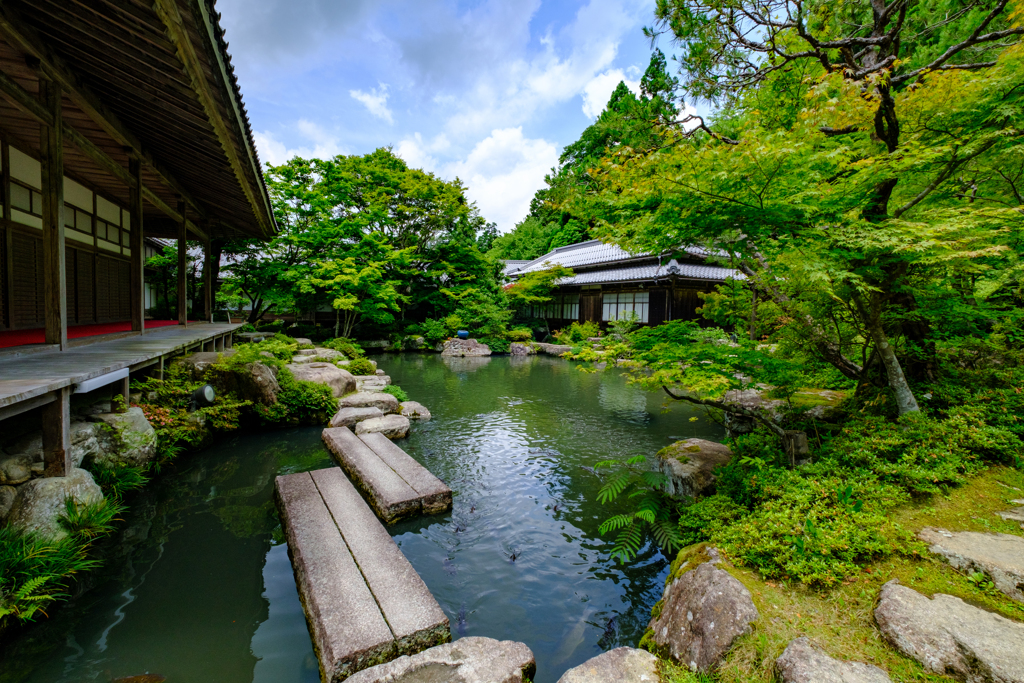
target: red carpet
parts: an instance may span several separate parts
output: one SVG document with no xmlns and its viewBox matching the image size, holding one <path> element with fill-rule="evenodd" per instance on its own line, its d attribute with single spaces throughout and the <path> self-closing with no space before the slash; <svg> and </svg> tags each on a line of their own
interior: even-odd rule
<svg viewBox="0 0 1024 683">
<path fill-rule="evenodd" d="M 71 339 L 131 331 L 131 321 L 73 326 L 68 328 L 68 337 Z M 6 331 L 0 331 L 0 348 L 5 348 L 18 346 L 44 343 L 45 337 L 43 328 Z M 146 329 L 151 329 L 168 326 L 177 325 L 177 321 L 165 321 L 147 320 L 143 323 Z"/>
</svg>

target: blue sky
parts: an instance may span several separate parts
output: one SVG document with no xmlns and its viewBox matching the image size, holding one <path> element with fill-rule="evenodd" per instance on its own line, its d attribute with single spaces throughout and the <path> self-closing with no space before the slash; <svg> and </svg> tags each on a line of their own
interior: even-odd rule
<svg viewBox="0 0 1024 683">
<path fill-rule="evenodd" d="M 362 154 L 390 144 L 411 166 L 427 169 L 446 179 L 461 177 L 485 218 L 506 232 L 527 214 L 529 201 L 565 145 L 572 143 L 601 110 L 618 82 L 625 79 L 634 89 L 649 60 L 651 46 L 640 29 L 652 22 L 654 0 L 261 0 L 221 0 L 217 3 L 262 160 L 277 164 L 295 155 L 326 157 L 338 154 Z"/>
</svg>

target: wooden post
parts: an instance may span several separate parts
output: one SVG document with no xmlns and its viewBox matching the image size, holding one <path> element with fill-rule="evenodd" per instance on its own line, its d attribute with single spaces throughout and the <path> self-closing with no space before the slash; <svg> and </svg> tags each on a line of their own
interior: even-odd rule
<svg viewBox="0 0 1024 683">
<path fill-rule="evenodd" d="M 128 377 L 116 381 L 112 384 L 113 390 L 111 401 L 111 408 L 112 412 L 127 412 L 128 407 L 130 400 L 130 381 Z M 117 406 L 117 398 L 123 398 L 123 408 L 119 410 Z"/>
<path fill-rule="evenodd" d="M 13 303 L 14 278 L 13 273 L 13 232 L 9 227 L 11 219 L 10 190 L 10 161 L 9 146 L 5 136 L 0 132 L 0 185 L 3 201 L 3 207 L 2 218 L 5 223 L 3 233 L 0 238 L 6 240 L 4 251 L 6 261 L 4 271 L 6 275 L 6 281 L 0 284 L 5 299 L 4 304 L 5 319 L 0 322 L 10 328 L 14 326 Z"/>
<path fill-rule="evenodd" d="M 44 307 L 45 315 L 45 343 L 58 345 L 62 351 L 68 348 L 67 323 L 64 203 L 63 180 L 63 142 L 61 89 L 56 83 L 39 78 L 39 95 L 42 104 L 53 117 L 54 126 L 40 125 L 42 215 L 43 229 Z"/>
<path fill-rule="evenodd" d="M 213 323 L 213 308 L 212 291 L 213 283 L 212 279 L 213 263 L 213 258 L 210 241 L 208 239 L 204 245 L 203 287 L 203 304 L 204 316 L 208 322 Z"/>
<path fill-rule="evenodd" d="M 187 232 L 186 203 L 179 199 L 178 204 L 178 211 L 181 217 L 178 227 L 178 253 L 177 276 L 178 320 L 179 325 L 187 326 L 187 288 L 186 279 L 187 257 Z"/>
<path fill-rule="evenodd" d="M 42 436 L 44 463 L 45 467 L 44 475 L 48 477 L 63 477 L 70 473 L 72 467 L 70 449 L 70 387 L 65 387 L 54 392 L 55 400 L 42 407 Z"/>
<path fill-rule="evenodd" d="M 130 243 L 130 272 L 131 330 L 137 332 L 143 332 L 145 311 L 143 226 L 142 184 L 141 177 L 141 160 L 136 156 L 132 155 L 129 159 L 129 174 L 135 181 L 134 186 L 129 188 L 130 202 L 130 221 L 131 227 L 129 239 Z"/>
</svg>

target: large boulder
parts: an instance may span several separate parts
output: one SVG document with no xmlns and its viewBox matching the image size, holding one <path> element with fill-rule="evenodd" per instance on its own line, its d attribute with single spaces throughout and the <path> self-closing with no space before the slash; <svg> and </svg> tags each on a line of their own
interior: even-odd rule
<svg viewBox="0 0 1024 683">
<path fill-rule="evenodd" d="M 669 478 L 664 485 L 665 492 L 671 497 L 695 497 L 703 494 L 712 488 L 717 481 L 712 471 L 717 467 L 728 463 L 732 457 L 732 452 L 727 445 L 696 438 L 692 438 L 673 443 L 658 452 L 658 469 Z"/>
<path fill-rule="evenodd" d="M 316 362 L 303 365 L 289 364 L 285 366 L 293 375 L 296 380 L 303 380 L 323 384 L 330 387 L 334 396 L 339 398 L 356 391 L 356 381 L 352 374 L 330 363 Z"/>
<path fill-rule="evenodd" d="M 971 605 L 953 596 L 937 594 L 931 599 L 899 583 L 895 578 L 883 586 L 874 615 L 880 631 L 891 644 L 905 655 L 920 662 L 927 670 L 968 682 L 1024 683 L 1024 625 Z"/>
<path fill-rule="evenodd" d="M 323 347 L 316 347 L 314 350 L 314 355 L 319 359 L 325 361 L 332 361 L 344 358 L 344 355 L 340 352 L 336 350 Z"/>
<path fill-rule="evenodd" d="M 345 679 L 349 683 L 520 683 L 532 679 L 536 669 L 536 663 L 532 652 L 525 644 L 513 641 L 500 641 L 483 637 L 465 637 L 453 642 L 433 647 L 413 655 L 404 655 L 390 662 L 362 670 Z"/>
<path fill-rule="evenodd" d="M 514 342 L 510 344 L 510 354 L 514 356 L 518 356 L 537 355 L 537 346 L 533 344 L 520 342 Z"/>
<path fill-rule="evenodd" d="M 389 414 L 382 417 L 366 419 L 357 423 L 355 431 L 356 435 L 367 433 L 380 433 L 392 440 L 407 437 L 410 427 L 410 420 L 406 417 L 395 414 Z"/>
<path fill-rule="evenodd" d="M 751 624 L 760 617 L 749 591 L 734 577 L 717 565 L 725 563 L 717 549 L 698 546 L 690 550 L 690 555 L 674 573 L 674 577 L 665 589 L 660 614 L 649 623 L 651 641 L 657 649 L 692 671 L 708 672 L 716 667 L 739 637 L 751 632 Z"/>
<path fill-rule="evenodd" d="M 815 646 L 805 636 L 792 640 L 775 665 L 782 683 L 891 683 L 891 679 L 885 671 L 877 667 L 859 662 L 851 662 L 834 659 Z"/>
<path fill-rule="evenodd" d="M 350 427 L 362 421 L 370 419 L 383 417 L 383 412 L 377 407 L 369 406 L 371 407 L 345 407 L 340 409 L 332 418 L 329 423 L 329 427 L 333 428 L 340 427 Z"/>
<path fill-rule="evenodd" d="M 0 456 L 0 485 L 16 486 L 29 480 L 33 474 L 31 468 L 36 459 L 30 454 L 18 454 L 16 455 Z"/>
<path fill-rule="evenodd" d="M 405 401 L 400 404 L 400 414 L 411 419 L 427 421 L 431 419 L 431 414 L 427 408 L 421 404 L 415 401 Z"/>
<path fill-rule="evenodd" d="M 130 408 L 130 417 L 125 418 L 128 438 L 127 444 L 122 443 L 113 427 L 105 425 L 103 420 L 98 418 L 107 413 L 97 412 L 87 415 L 88 420 L 76 419 L 70 423 L 70 458 L 73 465 L 78 467 L 85 463 L 104 459 L 130 462 L 135 461 L 143 462 L 151 458 L 154 450 L 150 441 L 155 442 L 155 434 L 139 408 Z M 34 432 L 8 445 L 0 455 L 0 485 L 15 485 L 23 483 L 33 476 L 40 476 L 44 458 L 41 432 Z M 109 410 L 109 404 L 105 404 L 105 410 Z"/>
<path fill-rule="evenodd" d="M 953 567 L 966 572 L 983 572 L 990 577 L 996 588 L 1015 601 L 1024 602 L 1024 537 L 1000 533 L 952 532 L 942 529 L 927 527 L 918 532 L 918 538 L 929 544 L 930 551 L 941 556 Z"/>
<path fill-rule="evenodd" d="M 199 352 L 177 358 L 173 364 L 183 367 L 191 379 L 195 381 L 201 380 L 205 377 L 207 369 L 218 362 L 223 358 L 232 356 L 237 352 L 233 349 L 227 349 L 221 352 Z"/>
<path fill-rule="evenodd" d="M 657 683 L 662 680 L 657 670 L 658 658 L 643 650 L 627 647 L 621 647 L 603 653 L 574 668 L 568 670 L 559 678 L 558 683 Z"/>
<path fill-rule="evenodd" d="M 767 418 L 774 420 L 781 419 L 785 401 L 767 398 L 766 394 L 770 387 L 760 385 L 756 388 L 728 390 L 722 398 L 722 402 L 744 408 L 761 414 Z M 734 436 L 753 432 L 756 426 L 756 421 L 752 418 L 731 413 L 725 411 L 723 421 L 729 435 Z"/>
<path fill-rule="evenodd" d="M 341 408 L 368 407 L 376 407 L 386 414 L 395 413 L 399 412 L 399 403 L 396 397 L 390 394 L 379 392 L 360 392 L 343 397 L 339 404 Z"/>
<path fill-rule="evenodd" d="M 132 407 L 123 413 L 103 413 L 89 416 L 90 420 L 97 424 L 96 438 L 100 448 L 89 454 L 88 461 L 108 466 L 124 465 L 139 466 L 151 460 L 156 453 L 157 435 L 140 407 Z"/>
<path fill-rule="evenodd" d="M 276 403 L 280 387 L 273 368 L 260 362 L 256 362 L 243 365 L 228 367 L 215 365 L 211 370 L 209 375 L 210 381 L 220 394 L 232 393 L 244 400 L 248 400 L 260 405 L 272 405 Z"/>
<path fill-rule="evenodd" d="M 441 355 L 446 356 L 472 357 L 479 356 L 491 356 L 491 350 L 487 345 L 479 343 L 476 339 L 456 339 L 449 339 L 444 345 Z"/>
<path fill-rule="evenodd" d="M 66 513 L 66 500 L 70 499 L 81 505 L 92 505 L 103 501 L 103 494 L 90 473 L 83 469 L 73 468 L 67 477 L 45 477 L 35 479 L 17 488 L 17 495 L 7 516 L 7 524 L 14 528 L 36 533 L 48 538 L 59 539 L 66 537 L 67 533 L 61 526 L 59 522 L 61 516 Z"/>
<path fill-rule="evenodd" d="M 302 346 L 309 346 L 314 344 L 310 339 L 306 338 L 297 337 L 293 337 L 296 344 Z"/>
<path fill-rule="evenodd" d="M 0 486 L 0 524 L 6 518 L 12 507 L 17 494 L 17 489 L 12 486 Z"/>
<path fill-rule="evenodd" d="M 537 343 L 536 347 L 538 351 L 547 355 L 560 356 L 565 353 L 571 352 L 572 347 L 568 345 L 553 344 L 547 343 Z"/>
</svg>

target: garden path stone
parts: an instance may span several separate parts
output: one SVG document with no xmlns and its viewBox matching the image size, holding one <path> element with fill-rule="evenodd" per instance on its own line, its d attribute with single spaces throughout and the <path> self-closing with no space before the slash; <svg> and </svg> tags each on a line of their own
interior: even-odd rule
<svg viewBox="0 0 1024 683">
<path fill-rule="evenodd" d="M 679 570 L 685 569 L 689 563 L 704 560 L 673 580 L 665 589 L 661 614 L 649 623 L 655 645 L 665 650 L 672 659 L 694 671 L 706 672 L 715 668 L 739 637 L 751 632 L 751 624 L 760 617 L 750 593 L 739 581 L 717 565 L 724 562 L 716 548 L 705 548 L 703 557 L 687 561 Z"/>
<path fill-rule="evenodd" d="M 811 644 L 805 636 L 792 640 L 781 656 L 776 661 L 776 669 L 783 683 L 891 683 L 891 679 L 885 671 L 877 667 L 859 662 L 842 661 L 829 656 L 823 651 Z"/>
<path fill-rule="evenodd" d="M 943 557 L 951 566 L 966 572 L 983 572 L 991 578 L 997 589 L 1015 601 L 1024 602 L 1024 537 L 1000 533 L 952 532 L 942 529 L 927 527 L 918 532 L 918 538 L 929 544 L 930 551 Z"/>
<path fill-rule="evenodd" d="M 382 417 L 365 420 L 356 424 L 356 434 L 359 435 L 371 433 L 380 433 L 391 439 L 405 438 L 408 434 L 410 427 L 410 422 L 408 418 L 397 414 L 390 414 Z"/>
<path fill-rule="evenodd" d="M 484 637 L 464 637 L 454 642 L 433 647 L 411 656 L 403 656 L 392 661 L 357 673 L 348 679 L 348 683 L 519 683 L 532 678 L 536 668 L 535 658 L 531 650 L 523 643 L 512 641 L 500 641 Z"/>
<path fill-rule="evenodd" d="M 334 396 L 339 398 L 356 391 L 356 384 L 355 379 L 351 373 L 338 367 L 331 363 L 319 362 L 313 362 L 306 364 L 289 364 L 284 366 L 290 370 L 296 380 L 304 380 L 326 385 L 330 387 Z"/>
<path fill-rule="evenodd" d="M 657 671 L 658 658 L 647 651 L 629 647 L 621 647 L 603 653 L 567 671 L 559 678 L 558 683 L 605 683 L 614 681 L 618 683 L 659 683 L 661 679 Z"/>
<path fill-rule="evenodd" d="M 349 427 L 367 419 L 383 417 L 383 413 L 378 407 L 362 407 L 342 408 L 330 419 L 329 427 Z"/>
<path fill-rule="evenodd" d="M 905 655 L 920 662 L 929 671 L 950 676 L 968 683 L 1024 683 L 1024 625 L 971 605 L 953 596 L 937 594 L 931 599 L 899 583 L 895 578 L 884 585 L 874 615 L 880 631 L 893 646 Z"/>
<path fill-rule="evenodd" d="M 69 534 L 59 523 L 60 516 L 66 511 L 65 499 L 71 499 L 82 505 L 93 505 L 103 500 L 102 491 L 88 471 L 74 467 L 66 477 L 47 477 L 37 478 L 18 487 L 17 494 L 7 517 L 7 524 L 12 527 L 33 532 L 52 539 L 63 539 Z"/>
<path fill-rule="evenodd" d="M 396 397 L 390 394 L 379 392 L 359 392 L 343 397 L 340 402 L 340 407 L 376 407 L 386 414 L 397 413 L 399 410 L 399 403 Z"/>
<path fill-rule="evenodd" d="M 452 490 L 422 465 L 380 433 L 359 434 L 359 439 L 371 449 L 386 464 L 419 494 L 424 514 L 437 514 L 452 508 Z"/>
<path fill-rule="evenodd" d="M 672 497 L 691 498 L 703 494 L 715 485 L 716 479 L 713 473 L 714 468 L 728 463 L 732 458 L 732 453 L 729 447 L 723 444 L 696 438 L 692 438 L 676 442 L 664 448 L 657 453 L 659 471 L 669 477 L 664 486 L 665 493 Z"/>
<path fill-rule="evenodd" d="M 386 523 L 390 524 L 402 518 L 418 514 L 422 510 L 420 495 L 389 466 L 368 446 L 346 427 L 324 429 L 322 435 L 323 440 L 340 466 L 348 475 L 356 486 L 365 492 L 374 511 Z"/>
<path fill-rule="evenodd" d="M 400 414 L 411 419 L 428 421 L 432 418 L 430 411 L 420 403 L 415 401 L 405 401 L 400 404 Z"/>
<path fill-rule="evenodd" d="M 1010 501 L 1011 503 L 1022 506 L 1010 510 L 997 512 L 996 514 L 1003 519 L 1007 521 L 1016 521 L 1021 523 L 1024 528 L 1024 499 L 1017 499 Z"/>
</svg>

